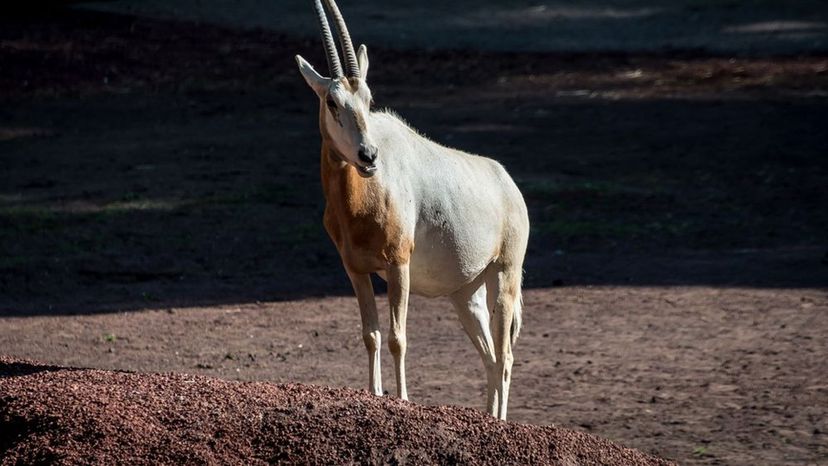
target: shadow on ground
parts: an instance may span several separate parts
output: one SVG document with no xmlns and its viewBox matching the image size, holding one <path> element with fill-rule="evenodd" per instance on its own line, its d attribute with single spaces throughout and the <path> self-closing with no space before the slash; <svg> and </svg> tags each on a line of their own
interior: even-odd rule
<svg viewBox="0 0 828 466">
<path fill-rule="evenodd" d="M 608 51 L 697 49 L 736 54 L 824 52 L 828 49 L 828 7 L 818 0 L 779 1 L 731 0 L 725 2 L 713 0 L 510 0 L 467 0 L 448 2 L 429 0 L 414 2 L 348 1 L 341 1 L 343 11 L 356 38 L 369 44 L 391 44 L 398 49 L 468 49 L 503 51 Z M 181 0 L 174 2 L 159 0 L 89 2 L 88 7 L 124 13 L 183 19 L 246 28 L 260 28 L 284 32 L 294 36 L 316 38 L 317 31 L 308 3 L 303 0 L 285 0 L 278 2 L 263 0 L 236 0 L 231 6 L 227 2 L 206 0 Z"/>
<path fill-rule="evenodd" d="M 321 64 L 317 44 L 262 31 L 240 32 L 217 27 L 75 11 L 40 21 L 19 18 L 4 25 L 0 50 L 8 71 L 0 82 L 5 107 L 0 112 L 0 311 L 7 315 L 108 311 L 351 294 L 337 256 L 321 225 L 323 203 L 318 177 L 317 103 L 293 67 L 292 57 L 297 51 Z M 828 144 L 826 95 L 828 62 L 824 57 L 727 58 L 689 52 L 670 54 L 539 54 L 435 52 L 396 52 L 372 48 L 371 80 L 378 103 L 395 109 L 416 127 L 440 142 L 497 158 L 512 172 L 528 201 L 533 228 L 526 269 L 526 287 L 573 285 L 703 285 L 761 287 L 824 287 L 828 282 L 826 255 L 828 160 L 822 155 Z"/>
</svg>

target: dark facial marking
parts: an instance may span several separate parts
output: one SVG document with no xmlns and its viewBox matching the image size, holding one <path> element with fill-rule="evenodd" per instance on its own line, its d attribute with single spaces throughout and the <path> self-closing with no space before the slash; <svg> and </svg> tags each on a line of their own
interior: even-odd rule
<svg viewBox="0 0 828 466">
<path fill-rule="evenodd" d="M 339 112 L 338 108 L 335 101 L 329 95 L 326 100 L 326 105 L 334 119 L 342 127 L 342 122 L 340 121 Z"/>
<path fill-rule="evenodd" d="M 358 112 L 354 111 L 353 110 L 353 115 L 355 122 L 356 125 L 359 130 L 364 131 L 366 130 L 366 124 L 362 114 Z"/>
</svg>

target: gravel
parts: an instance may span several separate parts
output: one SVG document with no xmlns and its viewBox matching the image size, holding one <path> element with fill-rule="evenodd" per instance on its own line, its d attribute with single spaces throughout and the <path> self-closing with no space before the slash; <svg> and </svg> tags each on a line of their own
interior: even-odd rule
<svg viewBox="0 0 828 466">
<path fill-rule="evenodd" d="M 50 464 L 156 464 L 191 463 L 252 464 L 546 464 L 661 465 L 669 462 L 588 434 L 552 427 L 498 421 L 474 409 L 440 406 L 424 406 L 355 390 L 304 385 L 230 381 L 184 374 L 147 374 L 58 367 L 0 356 L 0 464 Z"/>
</svg>

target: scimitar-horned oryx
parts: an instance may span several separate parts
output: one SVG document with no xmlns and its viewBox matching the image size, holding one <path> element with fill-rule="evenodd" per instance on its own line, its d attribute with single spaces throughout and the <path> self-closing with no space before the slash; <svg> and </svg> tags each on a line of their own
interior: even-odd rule
<svg viewBox="0 0 828 466">
<path fill-rule="evenodd" d="M 331 77 L 321 76 L 303 57 L 295 56 L 300 72 L 319 99 L 319 121 L 321 136 L 321 177 L 325 199 L 324 226 L 336 246 L 359 303 L 364 341 L 369 357 L 369 386 L 374 395 L 382 395 L 380 360 L 381 336 L 370 273 L 376 273 L 387 281 L 390 310 L 389 348 L 394 358 L 397 396 L 407 400 L 404 365 L 406 349 L 406 316 L 410 292 L 430 297 L 448 296 L 455 307 L 463 327 L 482 358 L 487 376 L 487 409 L 490 414 L 505 420 L 513 360 L 512 349 L 521 327 L 521 300 L 522 269 L 529 231 L 529 221 L 523 196 L 503 166 L 488 158 L 445 147 L 422 136 L 389 111 L 371 111 L 372 96 L 366 80 L 369 66 L 366 46 L 355 51 L 342 16 L 334 0 L 324 0 L 335 21 L 344 58 L 344 73 L 321 0 L 314 0 Z"/>
</svg>

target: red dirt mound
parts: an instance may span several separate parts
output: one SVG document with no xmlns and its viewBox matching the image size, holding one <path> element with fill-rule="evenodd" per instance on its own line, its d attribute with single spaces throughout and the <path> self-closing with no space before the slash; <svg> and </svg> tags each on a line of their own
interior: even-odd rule
<svg viewBox="0 0 828 466">
<path fill-rule="evenodd" d="M 293 384 L 243 383 L 183 374 L 147 374 L 55 367 L 0 356 L 0 456 L 2 464 L 64 463 L 135 464 L 137 459 L 150 464 L 201 463 L 242 464 L 276 463 L 323 464 L 361 463 L 386 464 L 593 464 L 662 465 L 668 462 L 581 432 L 498 421 L 472 409 L 448 407 L 426 407 L 394 399 L 374 397 L 363 391 Z"/>
</svg>

